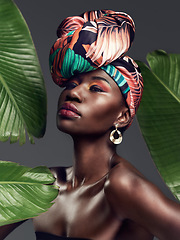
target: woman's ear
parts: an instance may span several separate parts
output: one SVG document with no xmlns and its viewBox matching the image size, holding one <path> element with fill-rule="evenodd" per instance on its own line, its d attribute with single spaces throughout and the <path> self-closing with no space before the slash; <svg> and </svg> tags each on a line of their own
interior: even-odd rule
<svg viewBox="0 0 180 240">
<path fill-rule="evenodd" d="M 130 115 L 129 110 L 127 107 L 125 108 L 120 112 L 116 121 L 114 124 L 118 125 L 119 129 L 120 128 L 127 126 L 130 122 L 131 118 Z"/>
</svg>

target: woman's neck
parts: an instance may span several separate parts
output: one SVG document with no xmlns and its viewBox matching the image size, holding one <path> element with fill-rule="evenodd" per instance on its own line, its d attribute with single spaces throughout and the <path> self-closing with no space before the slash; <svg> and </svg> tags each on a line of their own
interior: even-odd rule
<svg viewBox="0 0 180 240">
<path fill-rule="evenodd" d="M 74 143 L 74 158 L 73 171 L 74 183 L 77 187 L 83 183 L 93 183 L 99 180 L 100 179 L 109 172 L 111 163 L 113 156 L 116 152 L 116 148 L 114 146 L 107 142 L 107 138 L 101 137 L 96 138 L 94 137 L 84 137 L 80 136 L 82 137 L 73 137 Z"/>
</svg>

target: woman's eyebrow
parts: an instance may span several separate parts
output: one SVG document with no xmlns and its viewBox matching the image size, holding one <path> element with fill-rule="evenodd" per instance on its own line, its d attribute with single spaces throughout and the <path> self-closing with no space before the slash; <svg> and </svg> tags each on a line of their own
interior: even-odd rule
<svg viewBox="0 0 180 240">
<path fill-rule="evenodd" d="M 102 77 L 98 76 L 92 76 L 92 80 L 101 80 L 106 82 L 111 86 L 109 81 L 106 79 Z"/>
</svg>

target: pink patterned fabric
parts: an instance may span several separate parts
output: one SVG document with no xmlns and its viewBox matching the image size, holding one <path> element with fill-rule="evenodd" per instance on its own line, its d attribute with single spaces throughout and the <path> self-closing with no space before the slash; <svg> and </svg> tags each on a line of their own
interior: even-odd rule
<svg viewBox="0 0 180 240">
<path fill-rule="evenodd" d="M 130 111 L 131 117 L 133 118 L 137 110 L 142 96 L 143 88 L 143 80 L 137 64 L 129 57 L 124 55 L 131 46 L 134 38 L 135 30 L 135 26 L 131 17 L 125 13 L 108 10 L 97 11 L 92 11 L 86 12 L 80 16 L 68 17 L 59 25 L 57 32 L 58 38 L 50 50 L 50 65 L 52 77 L 55 83 L 62 87 L 65 81 L 76 73 L 88 72 L 100 68 L 107 72 L 112 77 L 119 87 L 125 99 Z"/>
</svg>

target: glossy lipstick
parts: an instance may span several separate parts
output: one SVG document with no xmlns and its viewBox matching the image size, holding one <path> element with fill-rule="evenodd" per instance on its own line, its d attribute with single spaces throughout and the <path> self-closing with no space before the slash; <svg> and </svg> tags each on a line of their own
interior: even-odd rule
<svg viewBox="0 0 180 240">
<path fill-rule="evenodd" d="M 76 106 L 72 103 L 64 103 L 60 108 L 58 112 L 59 115 L 63 117 L 72 118 L 79 118 L 81 116 Z"/>
</svg>

